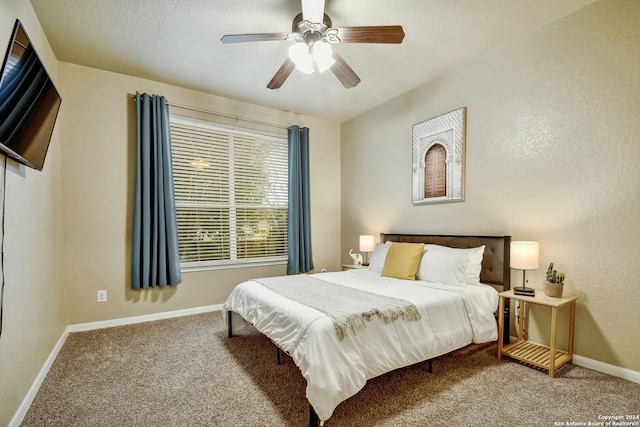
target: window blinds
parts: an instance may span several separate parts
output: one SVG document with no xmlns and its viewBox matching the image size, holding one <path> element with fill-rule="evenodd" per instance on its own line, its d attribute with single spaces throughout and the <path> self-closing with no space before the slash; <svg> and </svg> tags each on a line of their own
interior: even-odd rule
<svg viewBox="0 0 640 427">
<path fill-rule="evenodd" d="M 287 250 L 287 175 L 288 163 L 287 142 L 285 137 L 270 136 L 192 119 L 187 119 L 171 116 L 171 134 L 174 178 L 180 257 L 183 268 L 223 264 L 244 264 L 254 262 L 286 260 Z"/>
</svg>

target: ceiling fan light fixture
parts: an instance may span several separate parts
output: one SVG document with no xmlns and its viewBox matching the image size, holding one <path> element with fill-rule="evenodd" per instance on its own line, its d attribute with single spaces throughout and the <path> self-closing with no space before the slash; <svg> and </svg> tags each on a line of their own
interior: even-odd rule
<svg viewBox="0 0 640 427">
<path fill-rule="evenodd" d="M 310 52 L 307 44 L 303 42 L 298 42 L 300 43 L 296 43 L 289 48 L 289 56 L 296 66 L 296 68 L 303 72 L 311 74 L 314 70 L 313 58 Z"/>
<path fill-rule="evenodd" d="M 295 43 L 289 48 L 289 56 L 280 67 L 267 85 L 267 89 L 279 89 L 295 68 L 306 73 L 322 73 L 330 69 L 347 90 L 356 86 L 362 81 L 337 50 L 333 51 L 332 44 L 339 43 L 370 43 L 401 44 L 405 36 L 402 26 L 398 25 L 347 27 L 333 28 L 331 19 L 324 11 L 325 0 L 301 0 L 302 12 L 296 15 L 292 21 L 291 32 L 234 34 L 224 35 L 221 39 L 222 43 L 239 43 L 257 41 L 272 41 L 281 40 Z"/>
<path fill-rule="evenodd" d="M 335 62 L 333 58 L 333 53 L 331 45 L 329 43 L 322 41 L 317 41 L 312 47 L 311 51 L 313 59 L 318 68 L 318 72 L 321 73 L 325 71 L 331 67 Z"/>
<path fill-rule="evenodd" d="M 296 69 L 310 74 L 316 71 L 321 73 L 329 69 L 335 62 L 333 58 L 333 50 L 329 43 L 321 41 L 317 41 L 310 46 L 306 44 L 308 43 L 300 42 L 293 45 L 289 48 L 289 56 L 296 66 Z"/>
</svg>

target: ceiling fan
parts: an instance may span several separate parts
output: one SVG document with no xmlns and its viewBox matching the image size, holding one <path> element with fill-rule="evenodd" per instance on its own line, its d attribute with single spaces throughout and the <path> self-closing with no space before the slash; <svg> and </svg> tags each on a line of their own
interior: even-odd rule
<svg viewBox="0 0 640 427">
<path fill-rule="evenodd" d="M 397 44 L 401 43 L 405 35 L 401 26 L 369 26 L 332 28 L 331 19 L 324 12 L 325 0 L 301 0 L 302 12 L 293 19 L 292 32 L 224 35 L 221 39 L 222 44 L 261 41 L 291 41 L 296 42 L 289 48 L 289 56 L 267 85 L 269 89 L 279 89 L 295 68 L 308 73 L 321 72 L 330 69 L 342 84 L 347 88 L 355 87 L 361 81 L 358 76 L 337 51 L 332 48 L 331 44 L 340 43 L 386 43 Z"/>
</svg>

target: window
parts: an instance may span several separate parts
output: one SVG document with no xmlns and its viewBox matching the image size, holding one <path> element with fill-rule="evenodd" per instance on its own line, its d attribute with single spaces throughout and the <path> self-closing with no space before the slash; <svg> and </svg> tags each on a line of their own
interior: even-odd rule
<svg viewBox="0 0 640 427">
<path fill-rule="evenodd" d="M 170 121 L 179 249 L 182 268 L 187 270 L 220 266 L 237 266 L 287 261 L 288 170 L 288 152 L 286 136 L 267 135 L 248 130 L 233 128 L 210 122 L 171 116 Z"/>
</svg>

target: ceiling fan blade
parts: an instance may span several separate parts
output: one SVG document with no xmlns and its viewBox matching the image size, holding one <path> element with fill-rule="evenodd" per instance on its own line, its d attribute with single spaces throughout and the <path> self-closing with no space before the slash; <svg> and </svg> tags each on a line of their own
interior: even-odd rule
<svg viewBox="0 0 640 427">
<path fill-rule="evenodd" d="M 268 82 L 267 88 L 272 89 L 276 89 L 280 88 L 295 68 L 295 63 L 291 59 L 287 57 L 287 58 L 283 64 L 275 74 L 269 83 Z"/>
<path fill-rule="evenodd" d="M 332 29 L 338 31 L 337 37 L 339 38 L 341 43 L 388 43 L 401 44 L 405 35 L 402 26 L 364 26 L 362 27 L 354 27 L 336 28 Z"/>
<path fill-rule="evenodd" d="M 289 37 L 290 33 L 263 33 L 259 34 L 241 34 L 225 35 L 221 38 L 221 42 L 225 44 L 234 43 L 254 42 L 259 41 L 284 41 Z"/>
<path fill-rule="evenodd" d="M 312 23 L 322 23 L 324 14 L 325 0 L 301 0 L 302 14 L 303 19 Z"/>
<path fill-rule="evenodd" d="M 339 54 L 335 50 L 333 53 L 333 58 L 335 62 L 330 68 L 334 74 L 343 85 L 347 89 L 357 86 L 361 80 L 353 70 Z"/>
</svg>

